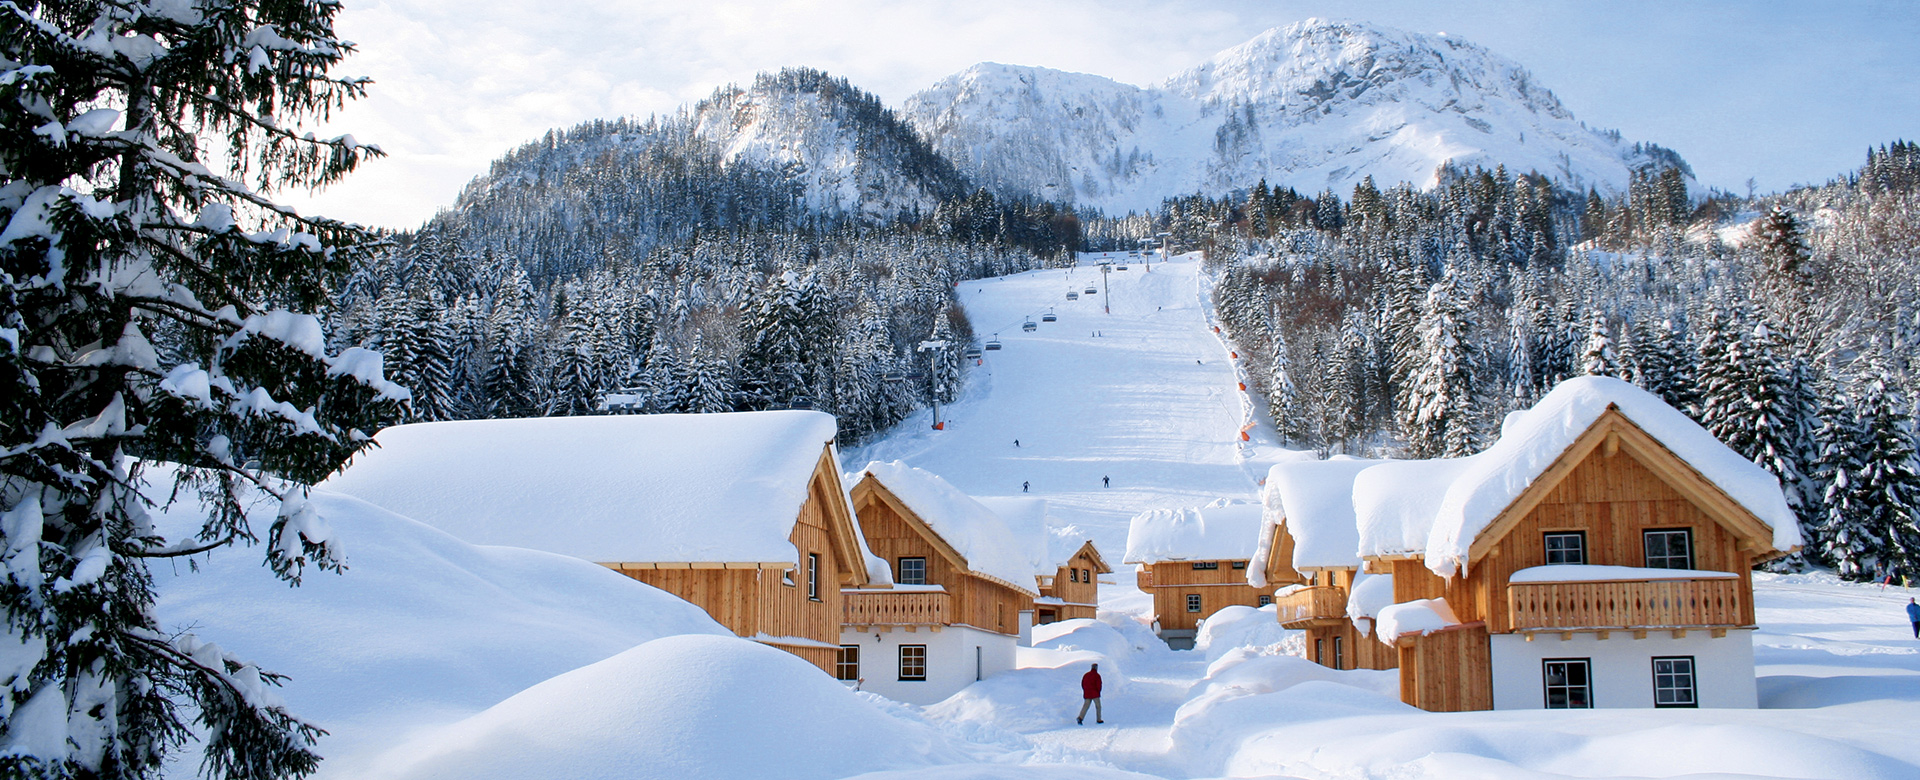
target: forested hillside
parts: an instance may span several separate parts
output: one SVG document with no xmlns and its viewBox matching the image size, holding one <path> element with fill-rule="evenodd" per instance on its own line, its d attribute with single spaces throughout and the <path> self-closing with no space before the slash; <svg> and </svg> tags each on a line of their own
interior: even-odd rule
<svg viewBox="0 0 1920 780">
<path fill-rule="evenodd" d="M 1620 376 L 1654 391 L 1780 477 L 1811 543 L 1805 554 L 1855 578 L 1869 578 L 1886 569 L 1920 577 L 1920 480 L 1913 469 L 1912 404 L 1920 377 L 1920 276 L 1920 156 L 1905 142 L 1874 150 L 1860 172 L 1824 186 L 1749 201 L 1724 194 L 1690 198 L 1677 168 L 1646 168 L 1622 197 L 1566 193 L 1549 181 L 1495 170 L 1449 171 L 1431 192 L 1361 183 L 1345 201 L 1328 192 L 1313 199 L 1260 186 L 1245 198 L 1169 200 L 1156 222 L 1125 220 L 1092 226 L 1095 233 L 1116 238 L 1169 228 L 1184 246 L 1205 248 L 1221 276 L 1215 303 L 1270 399 L 1283 437 L 1318 451 L 1427 457 L 1468 455 L 1493 439 L 1506 412 L 1528 406 L 1556 382 L 1579 373 Z"/>
</svg>

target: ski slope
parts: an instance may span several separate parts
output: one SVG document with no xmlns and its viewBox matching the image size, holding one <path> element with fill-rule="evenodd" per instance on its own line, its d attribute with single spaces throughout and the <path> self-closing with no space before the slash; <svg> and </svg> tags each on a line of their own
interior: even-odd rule
<svg viewBox="0 0 1920 780">
<path fill-rule="evenodd" d="M 1027 494 L 1048 499 L 1053 518 L 1087 530 L 1110 562 L 1119 568 L 1129 518 L 1143 510 L 1197 506 L 1222 498 L 1257 502 L 1260 476 L 1283 451 L 1274 446 L 1270 424 L 1256 429 L 1243 443 L 1241 428 L 1258 416 L 1257 403 L 1238 389 L 1239 376 L 1228 345 L 1213 329 L 1207 283 L 1197 254 L 1147 265 L 1116 254 L 1083 256 L 1077 266 L 962 283 L 958 293 L 980 343 L 996 339 L 1004 345 L 970 368 L 961 398 L 941 411 L 945 430 L 933 430 L 931 411 L 920 412 L 887 437 L 842 455 L 849 469 L 873 460 L 900 460 L 932 472 L 974 495 Z M 1139 594 L 1126 576 L 1121 589 L 1103 588 L 1103 602 Z M 1128 270 L 1101 274 L 1097 264 L 1105 258 L 1127 263 Z M 1035 332 L 1022 331 L 1027 320 L 1038 324 Z M 1069 290 L 1080 293 L 1079 300 L 1066 300 Z M 1041 321 L 1051 311 L 1059 321 Z"/>
</svg>

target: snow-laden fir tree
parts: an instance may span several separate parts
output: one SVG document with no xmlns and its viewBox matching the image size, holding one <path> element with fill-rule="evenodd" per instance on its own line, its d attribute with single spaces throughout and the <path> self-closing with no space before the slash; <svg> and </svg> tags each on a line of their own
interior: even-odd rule
<svg viewBox="0 0 1920 780">
<path fill-rule="evenodd" d="M 1850 396 L 1835 393 L 1821 409 L 1822 426 L 1814 433 L 1818 453 L 1811 463 L 1810 482 L 1822 491 L 1822 520 L 1817 539 L 1811 541 L 1809 558 L 1833 566 L 1842 577 L 1857 580 L 1869 578 L 1886 546 L 1883 530 L 1874 524 L 1865 503 L 1872 498 L 1859 490 L 1864 469 L 1862 445 L 1866 437 Z"/>
<path fill-rule="evenodd" d="M 1867 580 L 1883 569 L 1900 577 L 1920 577 L 1920 464 L 1916 464 L 1912 420 L 1908 405 L 1889 381 L 1888 361 L 1870 352 L 1857 389 L 1851 395 L 1853 413 L 1857 416 L 1847 454 L 1822 449 L 1823 465 L 1828 457 L 1854 467 L 1844 482 L 1836 479 L 1827 484 L 1826 522 L 1819 537 L 1822 550 L 1844 577 Z M 1847 503 L 1843 508 L 1832 505 L 1836 492 Z"/>
<path fill-rule="evenodd" d="M 807 316 L 802 307 L 800 281 L 792 271 L 783 271 L 771 276 L 755 296 L 744 324 L 749 342 L 741 356 L 742 392 L 749 407 L 755 409 L 781 408 L 795 403 L 808 401 L 810 394 L 805 375 L 808 344 L 819 350 L 829 342 L 809 340 Z"/>
<path fill-rule="evenodd" d="M 702 336 L 697 333 L 686 356 L 679 362 L 677 376 L 676 411 L 691 413 L 715 413 L 733 411 L 737 394 L 731 369 L 725 357 L 706 345 Z"/>
<path fill-rule="evenodd" d="M 1783 344 L 1763 322 L 1744 334 L 1736 330 L 1732 319 L 1717 311 L 1709 314 L 1700 346 L 1701 362 L 1700 389 L 1702 401 L 1698 418 L 1703 426 L 1729 447 L 1776 475 L 1807 539 L 1817 540 L 1820 531 L 1819 496 L 1808 480 L 1809 460 L 1816 454 L 1812 439 L 1816 408 L 1805 365 L 1783 355 Z M 1795 556 L 1783 565 L 1798 565 L 1799 559 Z"/>
<path fill-rule="evenodd" d="M 1618 376 L 1620 372 L 1620 359 L 1616 352 L 1609 330 L 1605 314 L 1597 309 L 1592 312 L 1582 358 L 1582 373 L 1588 376 Z"/>
<path fill-rule="evenodd" d="M 1400 408 L 1401 423 L 1409 458 L 1460 457 L 1477 452 L 1476 407 L 1478 346 L 1474 345 L 1472 311 L 1461 302 L 1453 277 L 1447 276 L 1430 289 L 1419 329 L 1420 346 L 1406 372 Z"/>
<path fill-rule="evenodd" d="M 362 253 L 363 231 L 274 205 L 266 190 L 333 183 L 375 150 L 346 137 L 317 140 L 302 127 L 363 92 L 363 82 L 328 74 L 351 50 L 331 29 L 339 4 L 321 1 L 133 2 L 0 0 L 0 281 L 0 615 L 0 730 L 0 777 L 139 778 L 154 776 L 192 733 L 204 736 L 203 773 L 216 779 L 302 776 L 316 768 L 316 729 L 288 712 L 268 690 L 279 678 L 193 634 L 170 635 L 155 621 L 149 561 L 258 542 L 271 571 L 288 580 L 341 566 L 330 531 L 303 494 L 399 415 L 407 392 L 382 378 L 380 356 L 360 348 L 330 354 L 316 311 Z M 148 517 L 147 474 L 178 473 L 191 496 L 197 488 L 210 512 L 194 538 L 161 538 Z M 251 525 L 238 500 L 247 488 L 280 498 L 278 514 L 267 529 Z"/>
<path fill-rule="evenodd" d="M 1305 444 L 1311 436 L 1307 411 L 1300 402 L 1297 388 L 1291 374 L 1291 360 L 1285 337 L 1277 331 L 1271 335 L 1271 352 L 1267 382 L 1271 416 L 1283 441 Z"/>
</svg>

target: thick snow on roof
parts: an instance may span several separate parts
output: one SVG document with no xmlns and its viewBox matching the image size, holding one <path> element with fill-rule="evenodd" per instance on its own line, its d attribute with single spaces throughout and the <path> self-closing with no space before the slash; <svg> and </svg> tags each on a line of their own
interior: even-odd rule
<svg viewBox="0 0 1920 780">
<path fill-rule="evenodd" d="M 1295 568 L 1357 567 L 1360 563 L 1358 526 L 1353 503 L 1353 485 L 1359 473 L 1383 461 L 1347 458 L 1318 461 L 1286 462 L 1275 464 L 1269 471 L 1264 491 L 1265 519 L 1268 526 L 1284 524 L 1295 543 L 1292 564 Z M 1274 535 L 1264 528 L 1261 535 L 1262 546 L 1256 557 L 1263 565 Z"/>
<path fill-rule="evenodd" d="M 364 452 L 320 485 L 433 525 L 471 543 L 539 549 L 599 562 L 786 562 L 799 557 L 788 539 L 807 494 L 810 475 L 836 432 L 832 416 L 805 410 L 701 415 L 635 415 L 441 422 L 395 426 L 376 434 L 377 448 Z"/>
<path fill-rule="evenodd" d="M 1481 454 L 1452 460 L 1382 464 L 1363 473 L 1354 483 L 1355 502 L 1362 526 L 1362 553 L 1422 552 L 1429 569 L 1448 577 L 1464 567 L 1473 539 L 1547 469 L 1611 405 L 1772 529 L 1774 549 L 1785 551 L 1801 544 L 1800 532 L 1774 476 L 1724 445 L 1699 425 L 1657 397 L 1626 382 L 1608 377 L 1578 377 L 1561 383 L 1533 408 L 1508 415 L 1499 440 Z"/>
<path fill-rule="evenodd" d="M 939 476 L 897 461 L 869 463 L 861 472 L 870 475 L 909 508 L 964 559 L 972 572 L 1000 581 L 1031 595 L 1038 595 L 1036 577 L 1039 553 L 1030 543 L 1023 544 L 1022 539 L 999 514 L 956 488 Z M 847 480 L 855 483 L 862 475 L 854 475 Z"/>
<path fill-rule="evenodd" d="M 1347 601 L 1346 615 L 1363 637 L 1371 632 L 1371 622 L 1380 612 L 1393 604 L 1393 579 L 1391 574 L 1362 574 L 1357 575 Z"/>
<path fill-rule="evenodd" d="M 1254 503 L 1236 503 L 1221 499 L 1202 507 L 1171 510 L 1153 510 L 1135 515 L 1130 522 L 1127 546 L 1123 562 L 1129 564 L 1150 564 L 1163 561 L 1244 560 L 1251 558 L 1258 540 L 1263 512 L 1262 505 Z"/>
<path fill-rule="evenodd" d="M 1392 645 L 1402 636 L 1413 634 L 1426 635 L 1438 630 L 1461 623 L 1444 598 L 1421 599 L 1389 605 L 1379 610 L 1375 618 L 1375 636 L 1384 644 Z"/>
<path fill-rule="evenodd" d="M 1682 569 L 1648 568 L 1604 565 L 1549 565 L 1519 569 L 1508 578 L 1512 583 L 1628 581 L 1693 579 L 1719 579 L 1738 578 L 1738 574 L 1732 572 Z"/>
<path fill-rule="evenodd" d="M 1001 516 L 1018 539 L 1037 553 L 1036 575 L 1052 577 L 1086 544 L 1092 542 L 1093 534 L 1075 525 L 1061 525 L 1048 513 L 1046 499 L 1021 496 L 976 496 L 976 500 Z"/>
<path fill-rule="evenodd" d="M 269 690 L 287 701 L 289 710 L 332 733 L 321 743 L 327 758 L 319 777 L 359 777 L 363 761 L 404 737 L 411 729 L 475 713 L 531 685 L 662 636 L 693 633 L 731 635 L 703 611 L 675 596 L 586 561 L 534 550 L 477 546 L 355 498 L 314 490 L 310 501 L 345 552 L 348 570 L 339 574 L 309 570 L 297 588 L 291 588 L 262 565 L 262 548 L 235 546 L 196 556 L 197 572 L 183 564 L 153 566 L 158 624 L 167 631 L 188 630 L 265 669 L 291 676 L 284 687 Z M 154 514 L 155 530 L 170 540 L 189 539 L 200 527 L 208 509 L 190 492 Z M 250 490 L 247 511 L 257 531 L 269 527 L 280 502 Z M 164 504 L 172 486 L 172 467 L 151 466 L 146 496 Z"/>
</svg>

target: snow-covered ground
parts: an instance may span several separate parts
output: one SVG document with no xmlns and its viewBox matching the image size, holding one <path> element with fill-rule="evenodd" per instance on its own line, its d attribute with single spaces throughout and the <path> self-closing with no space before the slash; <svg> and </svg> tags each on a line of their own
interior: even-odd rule
<svg viewBox="0 0 1920 780">
<path fill-rule="evenodd" d="M 317 494 L 318 507 L 347 546 L 351 570 L 287 589 L 260 567 L 257 550 L 218 550 L 195 572 L 156 571 L 164 627 L 192 631 L 291 679 L 282 694 L 293 710 L 328 728 L 321 777 L 668 779 L 768 777 L 955 780 L 1289 777 L 1337 780 L 1624 778 L 1920 779 L 1920 648 L 1900 611 L 1910 594 L 1810 575 L 1756 576 L 1760 709 L 1422 713 L 1397 701 L 1397 672 L 1328 670 L 1298 658 L 1300 635 L 1277 627 L 1272 609 L 1230 608 L 1205 623 L 1193 651 L 1170 651 L 1134 618 L 1147 606 L 1124 565 L 1104 592 L 1102 617 L 1038 627 L 1017 668 L 922 709 L 849 690 L 789 655 L 730 636 L 688 604 L 587 562 L 522 549 L 475 546 L 350 498 Z M 847 465 L 900 458 L 976 494 L 1018 494 L 1024 480 L 1061 521 L 1087 528 L 1115 564 L 1132 514 L 1255 496 L 1256 475 L 1287 454 L 1259 429 L 1243 444 L 1238 431 L 1255 414 L 1208 319 L 1197 262 L 1184 259 L 1114 273 L 1105 285 L 1090 265 L 972 283 L 960 291 L 982 340 L 997 335 L 1006 348 L 989 354 L 939 432 L 924 414 L 881 442 L 842 456 Z M 1106 679 L 1103 723 L 1074 724 L 1081 673 L 1097 662 Z M 1090 285 L 1112 289 L 1112 314 L 1098 296 L 1067 303 L 1063 293 Z M 1029 334 L 1019 326 L 1051 308 L 1060 318 Z M 177 537 L 185 511 L 160 523 Z"/>
</svg>

